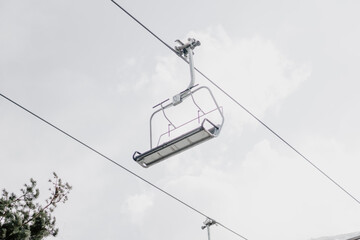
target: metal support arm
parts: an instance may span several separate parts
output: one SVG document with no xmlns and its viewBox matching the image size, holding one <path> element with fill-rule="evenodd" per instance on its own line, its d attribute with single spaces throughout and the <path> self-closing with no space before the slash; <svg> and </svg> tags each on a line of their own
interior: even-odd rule
<svg viewBox="0 0 360 240">
<path fill-rule="evenodd" d="M 190 83 L 188 87 L 183 92 L 178 94 L 173 97 L 173 105 L 176 105 L 182 102 L 182 99 L 187 96 L 191 88 L 194 87 L 195 81 L 195 72 L 194 67 L 193 52 L 192 50 L 196 47 L 201 45 L 200 41 L 198 41 L 192 38 L 189 38 L 187 43 L 183 44 L 180 40 L 175 40 L 182 45 L 180 46 L 176 46 L 175 48 L 179 55 L 183 55 L 188 58 L 190 69 Z"/>
<path fill-rule="evenodd" d="M 208 235 L 208 240 L 210 240 L 210 226 L 213 226 L 211 225 L 216 224 L 216 221 L 212 219 L 208 218 L 207 218 L 204 223 L 204 225 L 200 228 L 204 230 L 206 227 Z"/>
</svg>

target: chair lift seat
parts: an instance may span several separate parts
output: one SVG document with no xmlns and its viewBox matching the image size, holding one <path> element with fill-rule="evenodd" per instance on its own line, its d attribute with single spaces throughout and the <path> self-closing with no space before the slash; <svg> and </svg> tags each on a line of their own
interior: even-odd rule
<svg viewBox="0 0 360 240">
<path fill-rule="evenodd" d="M 174 155 L 208 140 L 215 137 L 219 134 L 219 125 L 213 126 L 207 130 L 202 124 L 201 126 L 191 131 L 173 139 L 158 146 L 148 151 L 143 153 L 135 152 L 132 158 L 143 167 L 146 168 L 163 160 Z"/>
</svg>

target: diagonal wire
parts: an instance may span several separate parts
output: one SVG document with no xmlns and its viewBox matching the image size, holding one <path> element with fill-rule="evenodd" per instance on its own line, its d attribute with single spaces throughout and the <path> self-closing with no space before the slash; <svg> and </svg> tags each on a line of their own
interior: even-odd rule
<svg viewBox="0 0 360 240">
<path fill-rule="evenodd" d="M 159 37 L 155 34 L 143 24 L 137 19 L 127 11 L 120 5 L 115 1 L 111 0 L 115 5 L 123 11 L 130 17 L 146 30 L 153 36 L 168 48 L 172 51 L 177 54 L 177 51 L 174 49 Z"/>
<path fill-rule="evenodd" d="M 249 114 L 257 121 L 272 133 L 300 156 L 320 173 L 334 184 L 357 203 L 360 205 L 360 201 L 348 191 L 326 173 L 322 170 L 292 145 L 261 120 L 249 110 L 241 104 L 234 98 L 229 94 L 222 88 L 203 73 L 199 69 L 195 67 L 195 70 L 219 90 L 233 101 L 237 105 L 247 112 Z M 122 7 L 116 2 L 112 0 L 111 1 L 146 30 L 157 39 L 178 56 L 188 63 L 187 59 L 179 55 L 177 51 L 170 46 L 148 28 Z"/>
<path fill-rule="evenodd" d="M 211 83 L 228 97 L 235 103 L 244 110 L 262 125 L 272 133 L 284 143 L 310 164 L 313 167 L 324 176 L 343 191 L 346 194 L 356 202 L 360 205 L 360 201 L 355 197 L 348 191 L 332 178 L 319 167 L 316 165 L 292 145 L 287 141 L 283 138 L 271 128 L 267 125 L 249 110 L 241 104 L 229 94 L 215 83 L 199 70 L 195 68 L 197 72 L 205 78 Z"/>
<path fill-rule="evenodd" d="M 132 171 L 120 164 L 104 154 L 77 138 L 65 131 L 43 118 L 32 111 L 28 109 L 1 93 L 0 92 L 0 96 L 18 107 L 40 120 L 44 123 L 50 126 L 78 143 L 83 146 L 105 159 L 110 162 L 121 168 L 130 174 L 139 179 L 158 190 L 169 197 L 206 218 L 210 218 L 209 216 L 187 203 L 177 197 L 173 195 L 149 181 Z M 218 222 L 217 223 L 221 226 L 235 234 L 245 240 L 249 240 L 247 238 L 233 230 Z"/>
</svg>

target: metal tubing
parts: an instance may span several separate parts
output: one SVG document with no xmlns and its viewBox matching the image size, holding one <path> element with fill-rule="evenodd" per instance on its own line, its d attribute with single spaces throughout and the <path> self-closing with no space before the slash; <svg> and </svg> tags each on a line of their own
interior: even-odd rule
<svg viewBox="0 0 360 240">
<path fill-rule="evenodd" d="M 204 115 L 204 112 L 196 102 L 191 91 L 190 90 L 190 94 L 192 98 L 194 104 L 198 107 L 199 111 L 201 111 Z"/>
<path fill-rule="evenodd" d="M 192 47 L 187 47 L 186 49 L 188 52 L 189 58 L 190 74 L 191 80 L 189 85 L 187 89 L 189 89 L 189 90 L 194 86 L 195 80 L 194 64 L 193 57 L 193 52 L 191 48 Z"/>
<path fill-rule="evenodd" d="M 193 91 L 192 93 L 194 93 L 199 90 L 205 88 L 203 89 L 207 89 L 211 96 L 222 119 L 221 126 L 220 124 L 219 131 L 220 131 L 223 125 L 224 121 L 224 116 L 218 104 L 211 91 L 208 87 L 204 86 L 200 87 Z"/>
<path fill-rule="evenodd" d="M 185 98 L 202 89 L 207 89 L 215 104 L 216 108 L 218 111 L 222 119 L 222 121 L 219 127 L 218 132 L 219 130 L 220 132 L 224 122 L 224 116 L 218 104 L 211 91 L 208 87 L 204 86 L 200 86 L 202 87 L 197 88 L 193 91 L 189 90 L 191 91 L 191 94 L 188 94 L 184 95 L 184 99 Z M 174 106 L 172 105 L 174 104 L 170 103 L 163 107 L 162 107 L 154 112 L 153 113 L 150 118 L 150 149 L 153 149 L 152 130 L 152 120 L 155 114 L 156 114 L 161 111 L 163 111 L 168 108 Z"/>
<path fill-rule="evenodd" d="M 200 124 L 200 118 L 206 115 L 215 111 L 217 111 L 216 107 L 215 109 L 212 110 L 203 114 L 203 115 L 198 116 L 198 117 L 184 123 L 178 126 L 177 128 L 179 128 L 187 124 L 196 120 L 197 118 L 199 121 L 198 123 Z M 214 124 L 209 120 L 205 118 L 201 124 L 203 126 L 205 122 L 205 120 L 208 122 L 217 129 L 219 129 L 219 126 L 218 126 Z M 158 139 L 156 147 L 157 146 L 159 146 L 160 141 L 162 137 L 168 133 L 169 132 L 165 132 L 161 134 Z M 170 133 L 174 130 L 176 129 L 172 129 L 171 131 L 170 129 Z M 213 134 L 212 132 L 211 134 Z"/>
<path fill-rule="evenodd" d="M 208 239 L 209 240 L 210 240 L 210 225 L 207 225 Z"/>
<path fill-rule="evenodd" d="M 161 108 L 154 112 L 153 113 L 150 118 L 150 149 L 152 149 L 152 122 L 153 116 L 157 113 L 161 111 L 165 111 L 163 110 L 165 109 L 172 106 L 172 103 L 169 104 Z"/>
<path fill-rule="evenodd" d="M 172 125 L 176 130 L 176 127 L 170 120 L 165 113 L 164 108 L 161 104 L 161 106 L 162 112 L 167 121 L 171 124 L 168 125 Z"/>
</svg>

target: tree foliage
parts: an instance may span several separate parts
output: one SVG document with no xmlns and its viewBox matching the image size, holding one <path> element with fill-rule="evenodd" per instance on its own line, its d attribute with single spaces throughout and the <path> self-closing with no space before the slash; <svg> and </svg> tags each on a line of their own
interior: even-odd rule
<svg viewBox="0 0 360 240">
<path fill-rule="evenodd" d="M 36 186 L 36 180 L 30 179 L 30 184 L 24 184 L 20 196 L 7 192 L 4 188 L 0 201 L 0 240 L 40 240 L 48 236 L 57 236 L 58 230 L 55 225 L 57 219 L 52 214 L 58 203 L 65 203 L 68 199 L 68 195 L 72 187 L 67 183 L 63 183 L 61 179 L 53 172 L 53 178 L 48 180 L 52 184 L 49 189 L 50 195 L 46 200 L 46 204 L 43 206 L 34 201 L 39 198 L 39 190 Z"/>
</svg>

